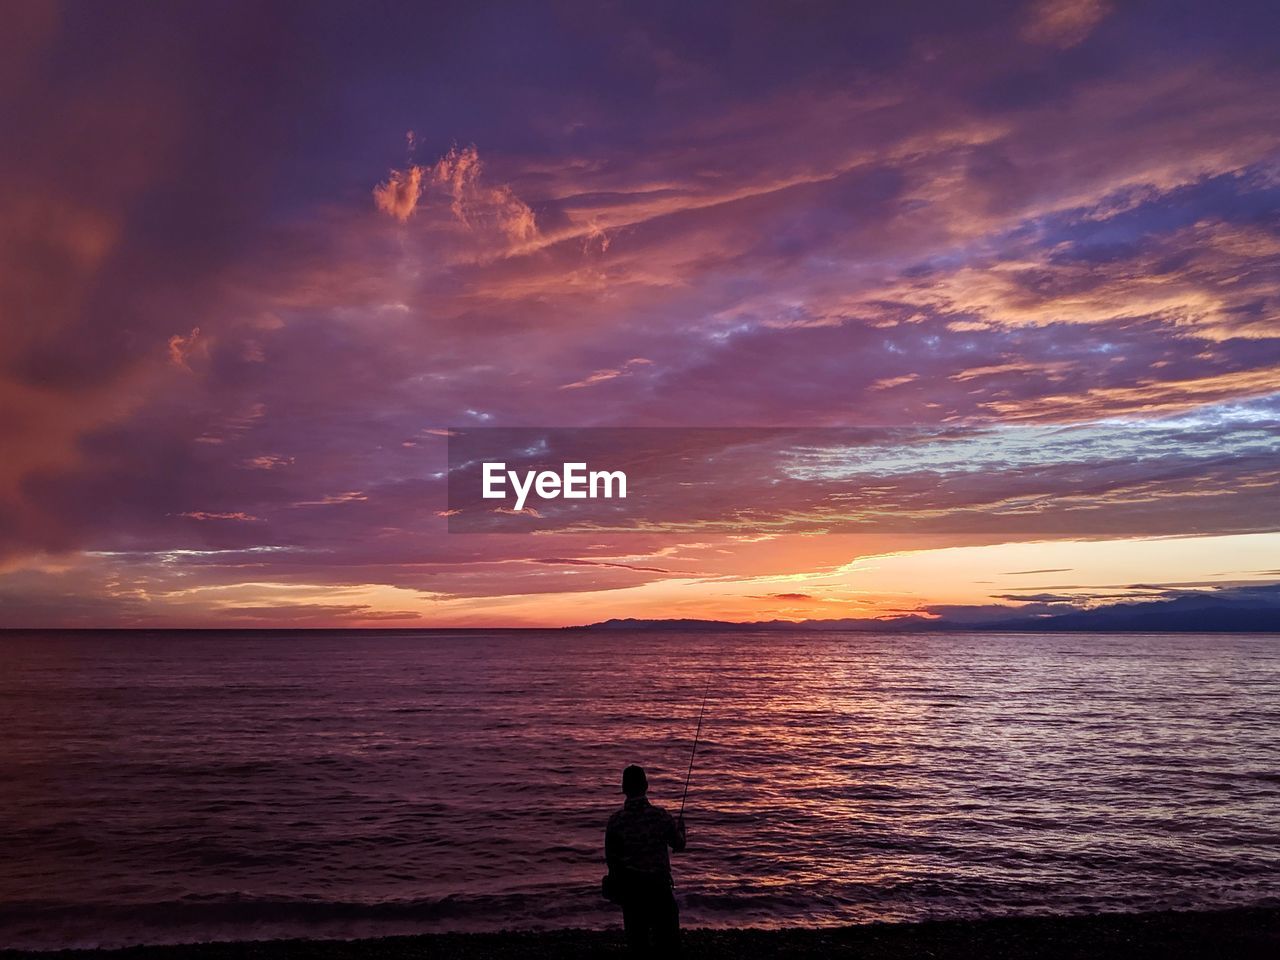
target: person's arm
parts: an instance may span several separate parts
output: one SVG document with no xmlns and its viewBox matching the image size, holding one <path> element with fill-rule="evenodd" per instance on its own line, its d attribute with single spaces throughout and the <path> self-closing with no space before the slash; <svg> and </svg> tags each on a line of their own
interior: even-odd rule
<svg viewBox="0 0 1280 960">
<path fill-rule="evenodd" d="M 671 827 L 668 842 L 674 852 L 678 853 L 686 850 L 687 840 L 685 823 L 682 816 L 671 820 Z"/>
</svg>

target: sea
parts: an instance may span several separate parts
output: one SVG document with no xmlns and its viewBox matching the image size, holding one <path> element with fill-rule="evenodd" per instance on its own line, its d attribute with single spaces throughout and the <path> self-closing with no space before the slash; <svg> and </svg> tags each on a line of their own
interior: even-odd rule
<svg viewBox="0 0 1280 960">
<path fill-rule="evenodd" d="M 0 634 L 0 947 L 32 949 L 292 937 L 351 937 L 422 932 L 617 926 L 621 916 L 600 895 L 604 822 L 621 801 L 619 773 L 630 762 L 647 767 L 653 803 L 679 811 L 699 714 L 707 706 L 686 800 L 689 848 L 672 861 L 685 926 L 806 926 L 984 916 L 1207 908 L 1280 903 L 1280 635 L 712 633 L 561 630 L 492 632 L 53 632 Z"/>
</svg>

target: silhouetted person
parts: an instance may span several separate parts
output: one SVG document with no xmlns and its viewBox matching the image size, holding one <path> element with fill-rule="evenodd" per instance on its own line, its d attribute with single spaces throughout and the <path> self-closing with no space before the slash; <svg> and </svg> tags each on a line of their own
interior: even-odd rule
<svg viewBox="0 0 1280 960">
<path fill-rule="evenodd" d="M 630 765 L 623 770 L 622 789 L 627 799 L 608 821 L 605 839 L 605 857 L 618 902 L 622 907 L 626 939 L 633 953 L 654 956 L 674 956 L 679 951 L 679 911 L 674 897 L 668 849 L 678 852 L 685 850 L 686 837 L 683 819 L 675 819 L 663 809 L 650 804 L 646 796 L 648 784 L 645 772 L 640 766 Z"/>
</svg>

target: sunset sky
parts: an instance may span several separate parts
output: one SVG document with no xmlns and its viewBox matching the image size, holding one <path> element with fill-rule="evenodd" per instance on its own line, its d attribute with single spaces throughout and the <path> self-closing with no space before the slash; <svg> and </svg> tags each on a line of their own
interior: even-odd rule
<svg viewBox="0 0 1280 960">
<path fill-rule="evenodd" d="M 1111 601 L 1280 582 L 1280 11 L 1275 3 L 1036 2 L 796 3 L 257 4 L 21 3 L 6 8 L 0 52 L 0 626 L 553 626 L 619 617 L 870 618 L 1013 607 L 1040 614 Z M 736 449 L 724 490 L 672 528 L 614 530 L 550 524 L 540 532 L 448 533 L 446 434 L 493 427 L 922 427 L 934 440 L 897 446 L 882 439 L 805 471 L 765 450 Z M 894 522 L 848 525 L 851 514 Z"/>
</svg>

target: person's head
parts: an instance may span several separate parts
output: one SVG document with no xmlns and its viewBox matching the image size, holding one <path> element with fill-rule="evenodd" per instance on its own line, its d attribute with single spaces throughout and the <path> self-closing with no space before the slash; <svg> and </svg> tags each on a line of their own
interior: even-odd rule
<svg viewBox="0 0 1280 960">
<path fill-rule="evenodd" d="M 622 790 L 627 797 L 631 798 L 643 796 L 647 791 L 648 783 L 646 774 L 643 768 L 638 765 L 633 764 L 626 767 L 622 774 Z"/>
</svg>

